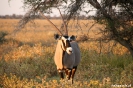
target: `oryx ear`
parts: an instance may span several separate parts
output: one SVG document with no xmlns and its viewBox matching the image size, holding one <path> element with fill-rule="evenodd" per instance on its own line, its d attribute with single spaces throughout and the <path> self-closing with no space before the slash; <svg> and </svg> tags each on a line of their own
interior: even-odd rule
<svg viewBox="0 0 133 88">
<path fill-rule="evenodd" d="M 76 40 L 76 36 L 73 35 L 69 38 L 72 40 Z"/>
<path fill-rule="evenodd" d="M 58 34 L 54 34 L 54 38 L 57 40 L 58 39 L 60 39 L 60 35 Z"/>
</svg>

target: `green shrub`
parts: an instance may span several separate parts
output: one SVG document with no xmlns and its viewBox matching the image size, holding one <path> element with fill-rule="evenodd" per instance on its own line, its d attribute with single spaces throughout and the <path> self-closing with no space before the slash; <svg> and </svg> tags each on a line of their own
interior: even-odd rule
<svg viewBox="0 0 133 88">
<path fill-rule="evenodd" d="M 112 84 L 132 84 L 133 86 L 133 79 L 132 81 L 133 75 L 132 73 L 133 69 L 133 64 L 132 57 L 129 55 L 120 55 L 122 56 L 112 54 L 111 56 L 106 54 L 102 54 L 100 55 L 94 51 L 90 51 L 85 49 L 81 49 L 81 62 L 78 67 L 77 71 L 75 75 L 74 83 L 73 85 L 67 84 L 69 82 L 65 81 L 62 84 L 59 79 L 60 79 L 58 74 L 56 68 L 53 58 L 54 54 L 53 46 L 46 47 L 45 45 L 37 44 L 36 44 L 32 46 L 27 45 L 23 45 L 11 51 L 4 55 L 2 59 L 0 59 L 0 81 L 0 87 L 8 88 L 21 87 L 33 88 L 40 87 L 49 87 L 47 88 L 56 87 L 61 87 L 63 86 L 67 88 L 71 87 L 80 88 L 84 88 L 89 87 L 96 88 L 100 86 L 102 88 L 104 87 L 107 88 L 111 87 Z"/>
<path fill-rule="evenodd" d="M 0 42 L 1 44 L 4 40 L 5 42 L 5 36 L 9 33 L 1 31 L 0 32 Z"/>
</svg>

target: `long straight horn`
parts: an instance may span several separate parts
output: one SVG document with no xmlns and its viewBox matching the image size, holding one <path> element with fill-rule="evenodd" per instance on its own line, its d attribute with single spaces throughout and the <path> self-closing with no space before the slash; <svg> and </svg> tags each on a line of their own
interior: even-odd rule
<svg viewBox="0 0 133 88">
<path fill-rule="evenodd" d="M 62 35 L 63 35 L 59 29 L 46 17 L 41 11 L 39 11 L 40 15 L 46 19 L 58 32 Z"/>
<path fill-rule="evenodd" d="M 63 22 L 63 26 L 65 26 L 65 34 L 68 35 L 68 32 L 66 24 L 61 13 L 60 9 L 58 7 L 57 9 L 59 10 L 60 14 L 61 17 Z"/>
</svg>

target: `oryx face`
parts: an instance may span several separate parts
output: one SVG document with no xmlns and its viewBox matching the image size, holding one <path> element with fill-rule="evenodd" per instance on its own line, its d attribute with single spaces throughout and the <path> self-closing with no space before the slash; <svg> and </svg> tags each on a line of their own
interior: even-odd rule
<svg viewBox="0 0 133 88">
<path fill-rule="evenodd" d="M 72 52 L 72 48 L 70 42 L 69 38 L 68 40 L 69 37 L 67 36 L 62 36 L 61 39 L 62 44 L 61 45 L 62 49 L 68 53 L 69 54 L 73 53 Z"/>
<path fill-rule="evenodd" d="M 69 55 L 73 53 L 73 50 L 70 43 L 74 38 L 74 36 L 68 37 L 70 36 L 59 36 L 57 33 L 55 36 L 55 39 L 59 39 L 57 40 L 60 41 L 60 46 L 64 52 L 65 50 Z"/>
</svg>

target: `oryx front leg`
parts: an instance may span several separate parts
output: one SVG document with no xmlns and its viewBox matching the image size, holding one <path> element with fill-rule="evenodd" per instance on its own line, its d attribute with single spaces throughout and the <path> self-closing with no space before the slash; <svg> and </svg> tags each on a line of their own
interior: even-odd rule
<svg viewBox="0 0 133 88">
<path fill-rule="evenodd" d="M 77 66 L 75 66 L 74 68 L 73 66 L 72 73 L 72 83 L 73 85 L 73 81 L 75 73 L 77 69 Z"/>
<path fill-rule="evenodd" d="M 70 80 L 72 72 L 72 69 L 67 69 L 65 70 L 67 78 L 69 80 Z"/>
</svg>

